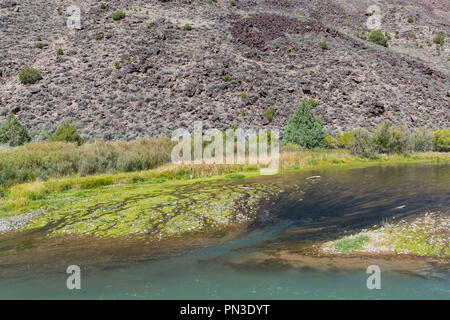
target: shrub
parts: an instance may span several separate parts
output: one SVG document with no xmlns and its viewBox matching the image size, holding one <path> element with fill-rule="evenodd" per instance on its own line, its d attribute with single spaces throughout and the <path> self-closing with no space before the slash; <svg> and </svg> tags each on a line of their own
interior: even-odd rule
<svg viewBox="0 0 450 320">
<path fill-rule="evenodd" d="M 57 49 L 56 53 L 58 56 L 63 55 L 63 51 L 60 47 L 59 49 Z"/>
<path fill-rule="evenodd" d="M 117 10 L 119 11 L 115 11 L 112 15 L 112 19 L 115 20 L 120 20 L 125 18 L 125 13 L 123 11 Z"/>
<path fill-rule="evenodd" d="M 107 142 L 100 140 L 78 146 L 74 143 L 62 142 L 42 142 L 30 143 L 8 151 L 0 152 L 0 186 L 7 187 L 15 184 L 33 181 L 37 179 L 44 180 L 78 174 L 82 176 L 88 175 L 118 172 L 137 171 L 152 169 L 171 161 L 171 150 L 176 143 L 166 138 L 154 138 L 152 139 L 143 139 L 126 142 L 122 141 Z M 69 190 L 71 186 L 61 186 Z"/>
<path fill-rule="evenodd" d="M 272 121 L 274 116 L 276 112 L 275 108 L 272 106 L 271 106 L 264 112 L 264 116 L 269 120 L 270 123 Z"/>
<path fill-rule="evenodd" d="M 433 136 L 433 148 L 438 151 L 450 152 L 450 130 L 448 129 L 441 129 L 443 130 L 438 130 L 434 131 Z"/>
<path fill-rule="evenodd" d="M 107 6 L 106 3 L 101 3 L 100 8 L 102 9 L 106 9 Z"/>
<path fill-rule="evenodd" d="M 33 84 L 42 78 L 38 70 L 35 69 L 30 67 L 26 67 L 20 71 L 18 75 L 19 79 L 20 80 L 22 84 Z"/>
<path fill-rule="evenodd" d="M 120 63 L 117 61 L 114 62 L 114 66 L 116 69 L 120 69 Z"/>
<path fill-rule="evenodd" d="M 336 139 L 338 143 L 338 147 L 341 148 L 349 148 L 349 143 L 354 134 L 353 132 L 342 132 L 344 133 L 339 133 L 336 135 Z"/>
<path fill-rule="evenodd" d="M 326 136 L 324 140 L 324 146 L 325 148 L 334 149 L 338 148 L 338 143 L 336 139 L 331 135 L 330 134 Z"/>
<path fill-rule="evenodd" d="M 53 135 L 49 137 L 49 141 L 57 141 L 74 142 L 80 145 L 84 142 L 83 141 L 79 134 L 77 132 L 75 127 L 70 124 L 69 120 L 65 120 L 57 129 Z"/>
<path fill-rule="evenodd" d="M 419 129 L 411 133 L 410 140 L 410 149 L 413 151 L 417 151 L 421 152 L 430 151 L 433 149 L 433 133 L 427 130 L 423 129 Z"/>
<path fill-rule="evenodd" d="M 27 130 L 21 124 L 16 118 L 12 112 L 10 112 L 5 122 L 0 128 L 0 143 L 7 144 L 11 146 L 19 146 L 24 144 L 32 140 Z"/>
<path fill-rule="evenodd" d="M 328 48 L 327 42 L 324 40 L 321 42 L 321 45 L 322 49 L 327 50 Z"/>
<path fill-rule="evenodd" d="M 326 133 L 323 128 L 323 125 L 320 119 L 316 118 L 311 110 L 309 102 L 302 101 L 292 117 L 289 120 L 285 128 L 283 139 L 283 145 L 290 142 L 306 148 L 311 148 L 323 146 L 323 141 L 326 136 Z"/>
<path fill-rule="evenodd" d="M 410 23 L 413 23 L 414 22 L 414 18 L 412 17 L 408 17 L 408 20 L 406 20 Z"/>
<path fill-rule="evenodd" d="M 96 36 L 96 40 L 101 40 L 103 38 L 103 34 L 97 34 Z"/>
<path fill-rule="evenodd" d="M 370 34 L 368 40 L 373 43 L 386 47 L 388 47 L 388 38 L 384 36 L 381 30 L 373 30 Z"/>
<path fill-rule="evenodd" d="M 317 105 L 317 103 L 315 99 L 314 98 L 310 98 L 307 100 L 307 104 L 311 107 L 316 107 Z"/>
<path fill-rule="evenodd" d="M 391 124 L 387 122 L 383 122 L 376 129 L 374 133 L 374 142 L 378 149 L 379 153 L 398 153 L 405 152 L 408 147 L 408 135 L 405 131 L 403 127 L 393 128 Z"/>
<path fill-rule="evenodd" d="M 193 28 L 189 25 L 191 24 L 186 23 L 183 28 L 185 29 L 183 30 L 188 30 L 188 31 L 192 29 Z"/>
<path fill-rule="evenodd" d="M 228 74 L 227 74 L 223 77 L 224 81 L 228 82 L 232 80 L 232 77 Z"/>
<path fill-rule="evenodd" d="M 361 157 L 374 159 L 378 157 L 378 154 L 371 137 L 369 133 L 365 130 L 360 129 L 353 132 L 351 137 L 348 142 L 348 147 L 352 154 L 356 155 Z"/>
<path fill-rule="evenodd" d="M 441 31 L 433 38 L 433 42 L 436 44 L 443 45 L 444 43 L 444 41 L 445 35 L 443 31 Z"/>
<path fill-rule="evenodd" d="M 42 49 L 43 45 L 41 42 L 37 42 L 35 45 L 36 48 L 41 49 Z"/>
</svg>

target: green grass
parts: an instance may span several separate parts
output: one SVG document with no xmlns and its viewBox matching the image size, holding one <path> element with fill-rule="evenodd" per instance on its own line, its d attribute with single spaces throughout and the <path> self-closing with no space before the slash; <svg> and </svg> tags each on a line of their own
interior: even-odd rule
<svg viewBox="0 0 450 320">
<path fill-rule="evenodd" d="M 369 242 L 369 237 L 364 235 L 359 235 L 361 236 L 343 238 L 343 239 L 335 241 L 333 244 L 334 249 L 335 249 L 340 253 L 349 253 L 355 251 L 362 250 L 364 246 L 365 243 Z"/>
<path fill-rule="evenodd" d="M 404 253 L 421 256 L 428 256 L 438 258 L 450 258 L 450 252 L 449 241 L 450 233 L 447 227 L 449 220 L 449 214 L 437 213 L 431 213 L 420 216 L 412 221 L 404 221 L 392 226 L 387 227 L 379 231 L 385 233 L 387 239 L 385 245 L 391 246 L 396 253 Z"/>
<path fill-rule="evenodd" d="M 229 174 L 225 176 L 226 178 L 233 179 L 244 179 L 245 177 L 245 175 L 241 174 Z"/>
</svg>

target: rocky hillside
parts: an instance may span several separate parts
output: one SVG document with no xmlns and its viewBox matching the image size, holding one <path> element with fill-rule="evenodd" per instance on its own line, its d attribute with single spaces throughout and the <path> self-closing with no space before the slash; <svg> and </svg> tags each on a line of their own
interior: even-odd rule
<svg viewBox="0 0 450 320">
<path fill-rule="evenodd" d="M 420 0 L 376 1 L 381 10 L 381 30 L 390 37 L 387 48 L 368 42 L 367 8 L 374 3 L 370 0 L 144 0 L 99 0 L 8 0 L 0 2 L 0 122 L 12 110 L 37 140 L 45 138 L 65 118 L 71 119 L 83 136 L 110 139 L 130 139 L 146 136 L 170 135 L 171 130 L 181 127 L 192 128 L 193 121 L 202 119 L 205 127 L 226 129 L 231 126 L 282 129 L 302 99 L 313 98 L 318 102 L 314 112 L 331 132 L 362 127 L 369 128 L 384 120 L 413 127 L 441 128 L 449 126 L 450 112 L 450 0 L 424 1 Z M 32 85 L 23 85 L 18 78 L 18 72 L 26 66 L 33 67 L 41 73 L 42 79 Z M 67 28 L 67 8 L 74 3 L 80 7 L 82 28 L 78 30 Z M 277 110 L 272 122 L 264 117 L 264 113 L 271 105 Z M 113 20 L 112 13 L 121 9 L 125 14 L 125 19 Z M 444 42 L 434 43 L 440 31 Z"/>
</svg>

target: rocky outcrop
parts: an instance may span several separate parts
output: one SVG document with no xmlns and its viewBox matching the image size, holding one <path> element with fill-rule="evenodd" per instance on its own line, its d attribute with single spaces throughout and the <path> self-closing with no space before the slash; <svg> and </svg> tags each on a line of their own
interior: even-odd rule
<svg viewBox="0 0 450 320">
<path fill-rule="evenodd" d="M 415 42 L 425 43 L 440 29 L 450 35 L 442 0 L 423 5 L 416 1 L 407 1 L 403 8 L 397 5 L 395 21 L 392 17 L 393 3 L 382 6 L 383 19 L 382 30 L 391 36 L 389 50 L 361 39 L 369 1 L 346 1 L 345 7 L 340 1 L 236 1 L 234 5 L 227 1 L 209 3 L 202 1 L 107 1 L 105 9 L 100 8 L 99 2 L 91 0 L 80 2 L 83 29 L 71 30 L 66 27 L 68 1 L 23 0 L 20 4 L 2 5 L 0 19 L 0 35 L 2 46 L 0 53 L 0 122 L 12 110 L 36 138 L 44 137 L 66 118 L 70 118 L 84 137 L 111 139 L 130 139 L 146 136 L 170 135 L 174 129 L 184 127 L 192 130 L 193 121 L 202 120 L 205 128 L 227 129 L 232 126 L 282 129 L 302 99 L 313 98 L 318 102 L 314 112 L 330 132 L 362 127 L 371 128 L 384 120 L 412 127 L 448 128 L 450 110 L 449 85 L 449 45 L 445 42 L 438 57 L 434 43 L 419 50 Z M 32 66 L 40 71 L 43 78 L 33 85 L 27 86 L 18 82 L 17 73 L 25 66 Z M 415 41 L 406 43 L 406 36 L 412 27 L 405 19 L 414 15 Z M 115 22 L 111 17 L 113 11 L 121 9 L 126 13 L 126 18 Z M 263 114 L 271 105 L 276 109 L 275 118 L 269 122 Z M 418 51 L 422 57 L 419 61 L 412 54 Z M 327 42 L 328 50 L 322 48 L 321 41 Z M 63 49 L 63 55 L 56 55 L 57 48 Z M 44 44 L 40 49 L 35 46 L 37 42 Z M 193 29 L 183 28 L 188 23 Z M 399 38 L 394 37 L 398 28 Z"/>
</svg>

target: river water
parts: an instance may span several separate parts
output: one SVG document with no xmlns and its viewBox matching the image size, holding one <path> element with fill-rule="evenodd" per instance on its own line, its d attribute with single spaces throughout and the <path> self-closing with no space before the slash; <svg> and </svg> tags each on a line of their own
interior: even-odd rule
<svg viewBox="0 0 450 320">
<path fill-rule="evenodd" d="M 290 185 L 295 184 L 297 188 L 287 188 L 278 200 L 261 209 L 261 218 L 245 233 L 234 239 L 190 249 L 180 249 L 138 260 L 118 258 L 120 264 L 103 263 L 97 261 L 95 267 L 86 263 L 81 265 L 81 290 L 67 290 L 66 284 L 67 275 L 64 268 L 41 268 L 35 272 L 36 266 L 25 262 L 15 264 L 0 263 L 0 299 L 232 299 L 450 299 L 450 264 L 444 261 L 437 263 L 430 259 L 401 257 L 397 259 L 373 257 L 354 258 L 350 257 L 336 258 L 308 256 L 308 249 L 320 242 L 331 240 L 346 233 L 356 232 L 387 221 L 395 221 L 422 213 L 443 210 L 448 212 L 450 201 L 450 164 L 417 165 L 376 166 L 359 169 L 343 170 L 330 169 L 290 174 L 273 177 L 255 178 Z M 373 264 L 381 266 L 381 289 L 369 290 L 366 285 L 367 277 L 366 268 Z M 320 180 L 306 180 L 313 175 L 321 176 Z"/>
</svg>

